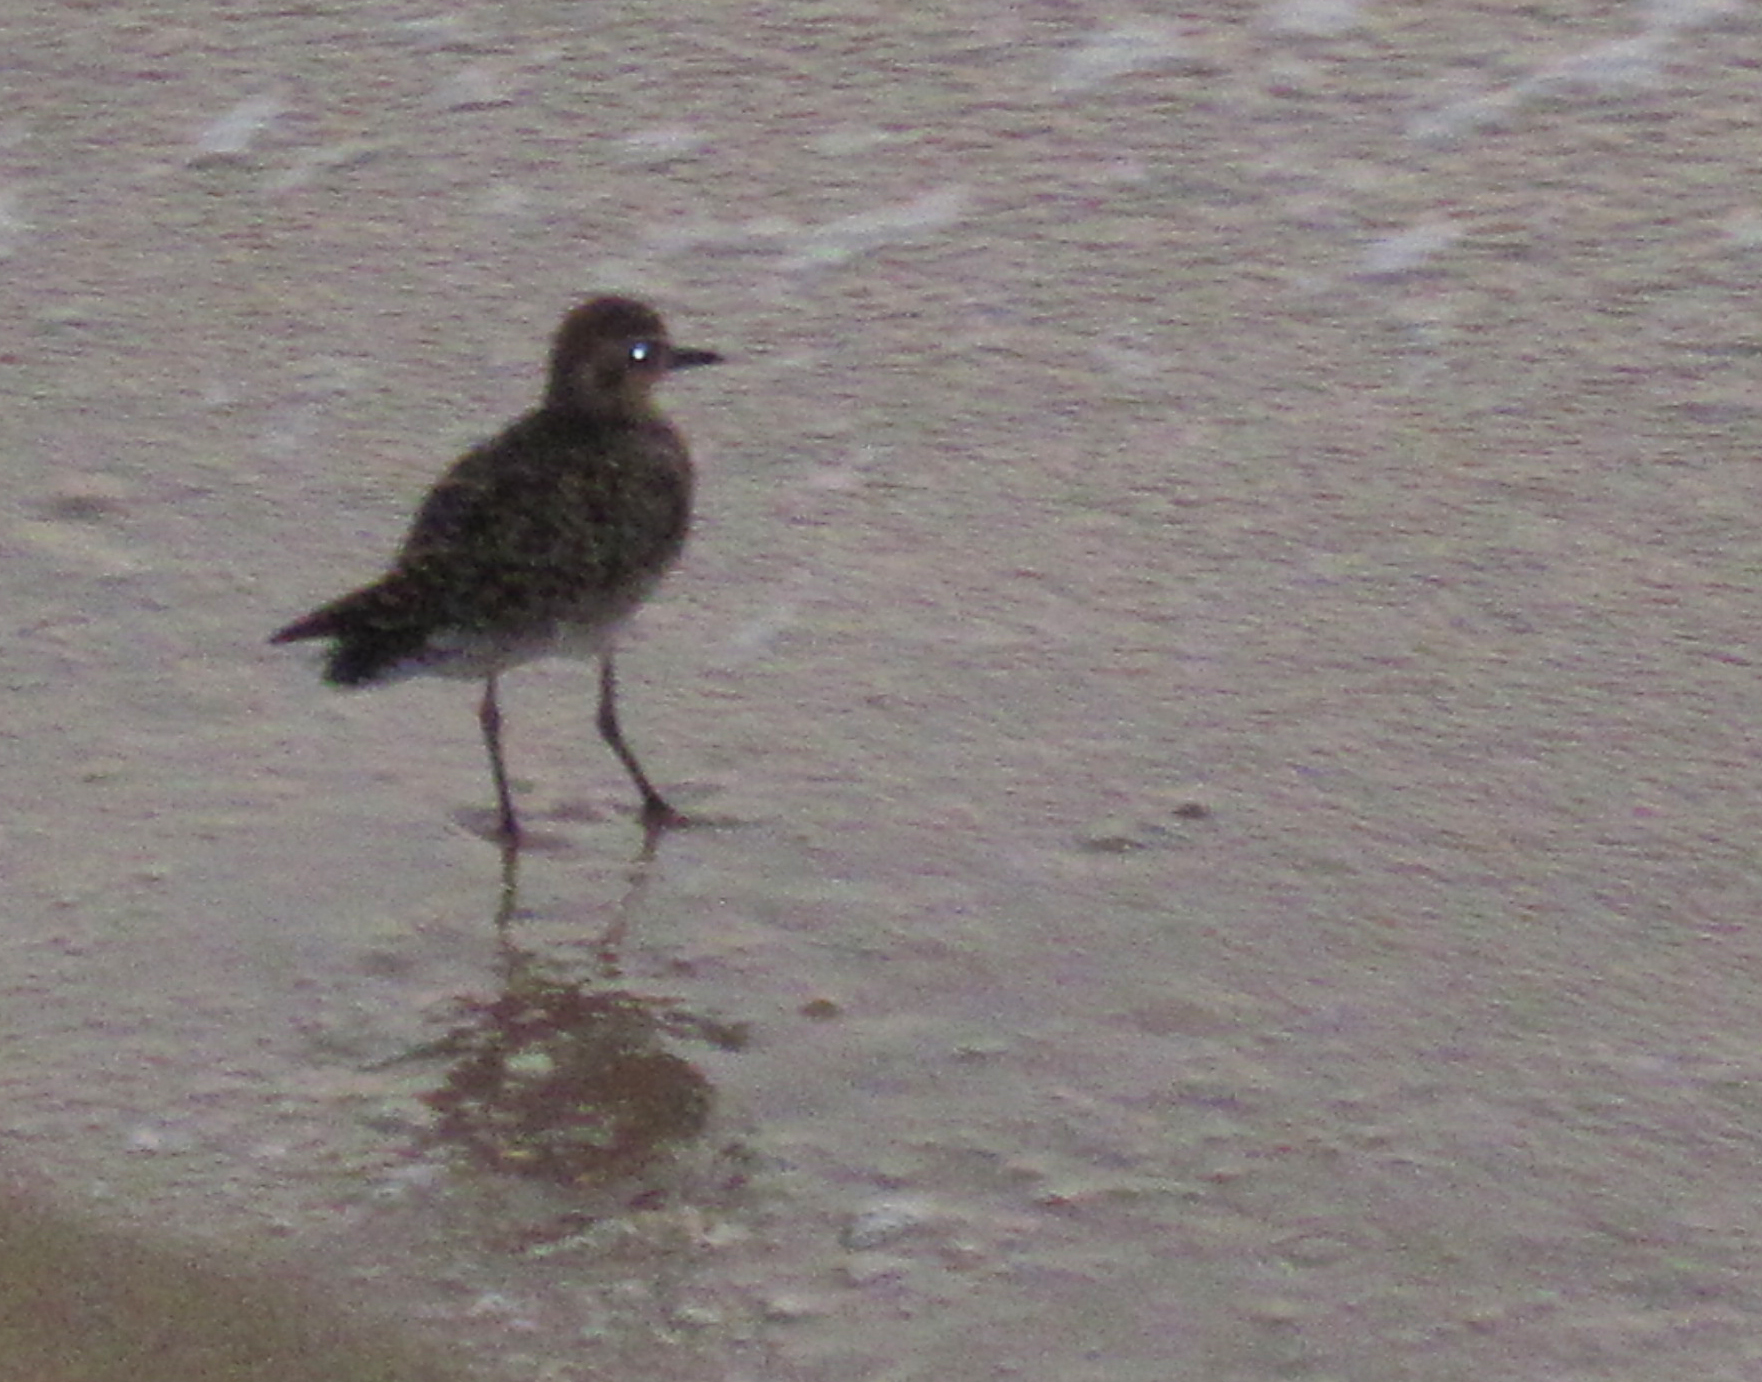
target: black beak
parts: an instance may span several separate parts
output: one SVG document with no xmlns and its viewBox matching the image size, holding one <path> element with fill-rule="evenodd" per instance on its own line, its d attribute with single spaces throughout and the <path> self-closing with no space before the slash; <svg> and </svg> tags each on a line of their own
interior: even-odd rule
<svg viewBox="0 0 1762 1382">
<path fill-rule="evenodd" d="M 724 357 L 713 351 L 675 347 L 670 352 L 669 363 L 671 369 L 681 369 L 715 364 L 723 361 Z"/>
</svg>

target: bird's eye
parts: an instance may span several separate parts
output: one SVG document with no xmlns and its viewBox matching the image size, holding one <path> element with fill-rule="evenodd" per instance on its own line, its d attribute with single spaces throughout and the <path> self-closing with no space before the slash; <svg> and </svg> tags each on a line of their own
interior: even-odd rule
<svg viewBox="0 0 1762 1382">
<path fill-rule="evenodd" d="M 632 344 L 629 351 L 629 361 L 634 364 L 641 364 L 649 362 L 655 355 L 655 347 L 653 343 L 645 341 L 639 341 Z"/>
</svg>

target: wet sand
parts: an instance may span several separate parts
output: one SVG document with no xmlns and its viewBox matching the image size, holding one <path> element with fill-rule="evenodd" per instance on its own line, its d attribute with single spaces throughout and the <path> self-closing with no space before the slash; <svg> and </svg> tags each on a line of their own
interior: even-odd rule
<svg viewBox="0 0 1762 1382">
<path fill-rule="evenodd" d="M 1756 1371 L 1759 992 L 1756 742 L 1757 277 L 1762 270 L 1753 86 L 1762 33 L 1751 5 L 1260 5 L 1200 17 L 974 1 L 902 17 L 820 8 L 443 11 L 410 7 L 39 6 L 1 24 L 0 302 L 8 318 L 0 502 L 10 569 L 4 790 L 6 1148 L 106 1230 L 280 1260 L 486 1377 L 1247 1379 L 1746 1378 Z M 382 564 L 432 476 L 536 395 L 549 324 L 596 291 L 636 292 L 732 360 L 667 397 L 705 470 L 694 543 L 620 662 L 625 728 L 663 789 L 721 825 L 671 836 L 645 865 L 622 774 L 592 732 L 593 677 L 567 664 L 521 671 L 503 686 L 511 768 L 540 844 L 522 864 L 518 944 L 556 973 L 616 990 L 715 1095 L 702 1135 L 621 1173 L 562 1186 L 434 1144 L 432 1095 L 472 1046 L 425 1048 L 512 983 L 492 926 L 499 886 L 470 690 L 436 684 L 339 697 L 268 631 Z M 582 1038 L 511 1063 L 510 1080 L 581 1057 Z"/>
<path fill-rule="evenodd" d="M 10 1382 L 107 1382 L 111 1379 L 154 1382 L 247 1379 L 257 1382 L 436 1382 L 461 1375 L 442 1358 L 441 1350 L 394 1343 L 362 1323 L 350 1305 L 303 1274 L 269 1266 L 246 1253 L 184 1244 L 163 1225 L 151 1234 L 119 1231 L 56 1203 L 40 1178 L 9 1174 L 0 1199 L 0 1377 Z"/>
</svg>

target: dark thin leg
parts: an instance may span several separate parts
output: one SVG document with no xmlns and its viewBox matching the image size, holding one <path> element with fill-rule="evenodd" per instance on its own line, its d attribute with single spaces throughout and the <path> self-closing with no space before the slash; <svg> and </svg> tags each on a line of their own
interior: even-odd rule
<svg viewBox="0 0 1762 1382">
<path fill-rule="evenodd" d="M 504 838 L 502 845 L 502 875 L 498 904 L 494 917 L 494 926 L 499 935 L 505 936 L 518 911 L 518 876 L 519 848 L 517 839 Z"/>
<path fill-rule="evenodd" d="M 518 848 L 520 833 L 502 753 L 500 737 L 502 721 L 496 694 L 496 678 L 491 674 L 486 680 L 486 687 L 479 711 L 480 724 L 489 757 L 492 776 L 497 795 L 500 818 L 500 833 L 505 850 Z"/>
<path fill-rule="evenodd" d="M 686 824 L 688 819 L 671 806 L 652 785 L 623 738 L 616 715 L 614 658 L 608 651 L 601 659 L 601 691 L 597 723 L 600 734 L 626 769 L 642 796 L 642 820 L 651 840 L 660 830 Z"/>
</svg>

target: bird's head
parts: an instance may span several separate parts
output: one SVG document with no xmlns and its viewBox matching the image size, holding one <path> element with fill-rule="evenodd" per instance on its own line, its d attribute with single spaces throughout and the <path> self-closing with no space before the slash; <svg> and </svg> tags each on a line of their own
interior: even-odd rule
<svg viewBox="0 0 1762 1382">
<path fill-rule="evenodd" d="M 610 296 L 591 299 L 569 312 L 553 340 L 546 405 L 596 415 L 643 415 L 653 410 L 649 398 L 653 386 L 669 371 L 721 362 L 722 356 L 712 351 L 673 346 L 658 312 L 634 299 Z"/>
</svg>

